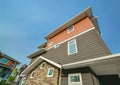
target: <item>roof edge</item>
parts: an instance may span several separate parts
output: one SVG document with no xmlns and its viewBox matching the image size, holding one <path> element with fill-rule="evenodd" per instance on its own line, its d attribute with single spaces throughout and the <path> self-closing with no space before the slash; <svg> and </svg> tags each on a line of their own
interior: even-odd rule
<svg viewBox="0 0 120 85">
<path fill-rule="evenodd" d="M 13 58 L 0 51 L 2 57 L 3 56 L 7 58 L 16 62 L 19 64 L 20 64 L 20 62 Z"/>
<path fill-rule="evenodd" d="M 93 17 L 92 10 L 91 6 L 81 12 L 77 15 L 72 18 L 60 26 L 55 30 L 46 36 L 45 39 L 49 40 L 47 39 L 51 38 L 57 34 L 65 29 L 71 25 L 75 24 L 76 23 L 86 17 L 92 18 Z"/>
</svg>

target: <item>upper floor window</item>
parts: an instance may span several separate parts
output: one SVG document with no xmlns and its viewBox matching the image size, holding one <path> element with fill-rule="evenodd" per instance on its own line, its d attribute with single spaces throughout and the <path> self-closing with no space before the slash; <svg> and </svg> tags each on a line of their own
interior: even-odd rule
<svg viewBox="0 0 120 85">
<path fill-rule="evenodd" d="M 73 53 L 77 53 L 77 48 L 76 39 L 72 39 L 74 40 L 70 40 L 68 43 L 68 55 L 75 54 Z"/>
<path fill-rule="evenodd" d="M 35 71 L 33 71 L 30 76 L 30 78 L 33 78 L 35 73 L 33 72 Z"/>
<path fill-rule="evenodd" d="M 47 77 L 53 77 L 54 73 L 54 68 L 49 68 L 48 70 Z"/>
<path fill-rule="evenodd" d="M 70 33 L 74 31 L 74 26 L 73 25 L 68 28 L 68 33 Z"/>
<path fill-rule="evenodd" d="M 6 64 L 7 64 L 9 60 L 6 58 L 1 58 L 0 61 L 1 63 Z"/>
<path fill-rule="evenodd" d="M 43 62 L 40 67 L 40 69 L 44 69 L 46 64 L 46 62 Z"/>
<path fill-rule="evenodd" d="M 54 48 L 58 48 L 60 44 L 56 44 L 55 46 L 54 44 Z"/>
<path fill-rule="evenodd" d="M 77 84 L 82 85 L 82 81 L 81 74 L 79 73 L 77 74 L 69 74 L 68 77 L 68 82 L 69 84 L 67 85 Z"/>
</svg>

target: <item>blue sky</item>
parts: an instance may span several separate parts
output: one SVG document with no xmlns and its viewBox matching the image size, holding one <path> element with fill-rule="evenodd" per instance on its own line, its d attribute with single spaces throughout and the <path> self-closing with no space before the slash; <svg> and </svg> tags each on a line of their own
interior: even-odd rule
<svg viewBox="0 0 120 85">
<path fill-rule="evenodd" d="M 46 41 L 44 38 L 45 36 L 70 19 L 83 10 L 90 6 L 92 7 L 93 13 L 94 16 L 98 16 L 98 20 L 100 29 L 103 34 L 102 37 L 110 50 L 113 54 L 118 53 L 120 53 L 120 9 L 119 11 L 120 5 L 120 1 L 118 0 L 0 0 L 0 50 L 6 54 L 14 58 L 19 61 L 23 64 L 29 64 L 30 60 L 30 59 L 27 58 L 27 56 L 37 50 L 37 46 Z"/>
</svg>

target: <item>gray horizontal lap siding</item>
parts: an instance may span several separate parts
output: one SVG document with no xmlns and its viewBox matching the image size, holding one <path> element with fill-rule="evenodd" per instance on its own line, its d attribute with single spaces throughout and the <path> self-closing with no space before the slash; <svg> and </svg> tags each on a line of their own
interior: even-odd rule
<svg viewBox="0 0 120 85">
<path fill-rule="evenodd" d="M 38 57 L 33 57 L 35 58 L 32 58 L 29 65 L 35 61 Z"/>
<path fill-rule="evenodd" d="M 86 74 L 81 74 L 82 78 L 82 84 L 85 85 L 94 85 L 93 82 L 92 76 L 91 73 L 84 73 Z"/>
<path fill-rule="evenodd" d="M 67 43 L 69 42 L 65 42 L 61 44 L 60 45 L 58 48 L 52 48 L 47 51 L 48 52 L 42 55 L 42 56 L 47 58 L 58 63 L 63 65 L 64 64 L 71 63 L 84 60 L 98 57 L 102 56 L 107 55 L 109 54 L 109 50 L 105 51 L 107 50 L 105 49 L 100 41 L 100 39 L 98 39 L 98 35 L 95 29 L 91 31 L 90 31 L 75 38 L 77 43 L 78 53 L 72 54 L 73 55 L 68 55 L 68 50 L 67 45 L 68 47 Z"/>
<path fill-rule="evenodd" d="M 92 78 L 92 74 L 90 73 L 83 73 L 81 74 L 82 80 L 82 85 L 94 85 L 94 82 Z M 61 77 L 61 85 L 68 85 L 68 76 L 64 76 L 66 77 Z M 79 72 L 78 71 L 78 73 L 79 73 Z M 73 85 L 74 85 L 74 84 L 73 83 Z"/>
<path fill-rule="evenodd" d="M 68 85 L 68 77 L 61 77 L 61 85 Z"/>
</svg>

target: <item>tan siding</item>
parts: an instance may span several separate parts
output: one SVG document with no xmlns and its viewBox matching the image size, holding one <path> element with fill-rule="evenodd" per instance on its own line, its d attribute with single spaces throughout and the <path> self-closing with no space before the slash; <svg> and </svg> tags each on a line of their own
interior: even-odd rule
<svg viewBox="0 0 120 85">
<path fill-rule="evenodd" d="M 91 73 L 84 73 L 86 74 L 81 74 L 82 76 L 82 81 L 83 85 L 94 85 L 93 82 L 92 78 Z"/>
<path fill-rule="evenodd" d="M 29 74 L 26 81 L 26 85 L 58 85 L 58 75 L 59 71 L 58 68 L 55 67 L 48 63 L 47 62 L 44 69 L 40 69 L 40 65 L 38 66 L 33 70 L 35 74 L 34 73 L 34 78 L 30 78 L 30 74 L 32 73 Z M 50 67 L 54 67 L 54 76 L 52 77 L 47 77 L 47 73 L 49 68 L 52 68 Z"/>
<path fill-rule="evenodd" d="M 61 80 L 61 85 L 68 85 L 68 77 L 62 77 Z"/>
<path fill-rule="evenodd" d="M 33 57 L 35 58 L 32 58 L 29 65 L 35 61 L 38 57 Z"/>
</svg>

